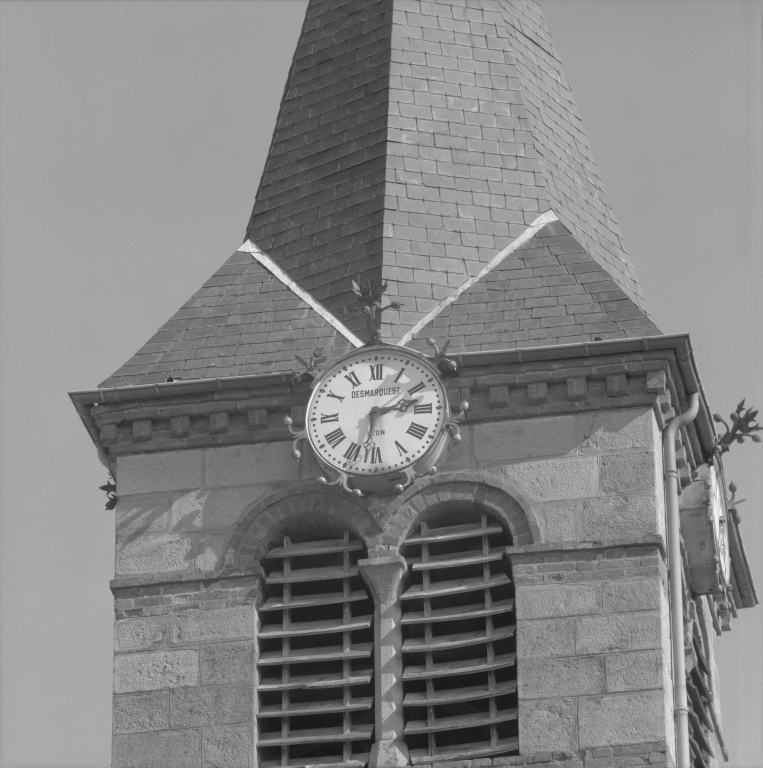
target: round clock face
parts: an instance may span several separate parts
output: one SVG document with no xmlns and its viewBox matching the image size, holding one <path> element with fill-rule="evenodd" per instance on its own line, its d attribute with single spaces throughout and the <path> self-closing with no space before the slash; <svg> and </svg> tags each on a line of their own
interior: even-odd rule
<svg viewBox="0 0 763 768">
<path fill-rule="evenodd" d="M 398 472 L 420 460 L 440 437 L 446 416 L 446 394 L 435 369 L 415 353 L 392 347 L 374 347 L 359 350 L 327 371 L 316 384 L 308 406 L 307 431 L 313 449 L 324 462 L 336 469 L 355 475 L 377 475 Z"/>
</svg>

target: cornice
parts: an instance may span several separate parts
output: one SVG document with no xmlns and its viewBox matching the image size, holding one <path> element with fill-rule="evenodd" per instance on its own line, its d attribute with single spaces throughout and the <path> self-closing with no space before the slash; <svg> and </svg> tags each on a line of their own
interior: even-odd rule
<svg viewBox="0 0 763 768">
<path fill-rule="evenodd" d="M 555 347 L 468 353 L 451 356 L 458 364 L 458 374 L 444 374 L 449 399 L 454 410 L 463 399 L 471 403 L 465 424 L 472 424 L 626 408 L 651 407 L 660 428 L 683 408 L 689 393 L 701 388 L 687 336 L 613 341 Z M 121 455 L 192 448 L 292 440 L 283 420 L 288 415 L 296 426 L 303 425 L 310 392 L 310 381 L 296 381 L 287 374 L 187 381 L 70 394 L 97 445 L 109 463 Z M 699 464 L 712 446 L 712 423 L 688 425 L 677 448 L 683 484 L 689 483 L 691 470 Z"/>
</svg>

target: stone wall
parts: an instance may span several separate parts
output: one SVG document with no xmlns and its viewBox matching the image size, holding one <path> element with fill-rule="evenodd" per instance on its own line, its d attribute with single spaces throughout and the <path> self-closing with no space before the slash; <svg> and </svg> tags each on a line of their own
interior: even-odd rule
<svg viewBox="0 0 763 768">
<path fill-rule="evenodd" d="M 666 575 L 661 547 L 653 545 L 553 552 L 519 552 L 512 554 L 517 601 L 517 637 L 520 713 L 520 752 L 524 754 L 561 750 L 569 752 L 668 739 L 671 744 L 670 654 Z"/>
<path fill-rule="evenodd" d="M 254 667 L 261 552 L 289 521 L 331 516 L 365 540 L 371 560 L 397 555 L 400 543 L 429 507 L 446 502 L 477 504 L 505 523 L 516 545 L 509 550 L 516 582 L 521 757 L 493 759 L 494 765 L 524 765 L 529 760 L 567 766 L 671 765 L 672 721 L 663 539 L 664 527 L 660 431 L 652 406 L 560 414 L 550 417 L 480 420 L 462 427 L 463 441 L 453 447 L 436 476 L 420 480 L 401 496 L 355 499 L 316 484 L 320 469 L 308 449 L 297 463 L 286 440 L 116 455 L 117 507 L 114 739 L 114 767 L 149 765 L 248 768 L 256 758 L 256 685 Z"/>
<path fill-rule="evenodd" d="M 121 589 L 116 592 L 116 618 L 114 636 L 113 765 L 146 768 L 190 768 L 194 766 L 250 766 L 254 740 L 255 701 L 254 670 L 256 627 L 255 605 L 259 594 L 258 580 L 251 577 L 237 580 L 222 580 L 211 584 L 195 581 Z"/>
</svg>

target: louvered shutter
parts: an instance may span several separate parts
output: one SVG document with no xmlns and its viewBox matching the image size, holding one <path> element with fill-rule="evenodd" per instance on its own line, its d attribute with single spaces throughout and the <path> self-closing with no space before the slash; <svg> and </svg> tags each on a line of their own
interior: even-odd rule
<svg viewBox="0 0 763 768">
<path fill-rule="evenodd" d="M 260 704 L 258 715 L 260 765 L 264 768 L 311 766 L 315 765 L 360 768 L 366 765 L 373 737 L 373 603 L 359 574 L 357 560 L 363 556 L 363 544 L 346 533 L 343 539 L 293 543 L 286 537 L 282 546 L 271 550 L 265 560 L 268 599 L 261 608 L 262 625 L 259 632 L 258 687 Z"/>
<path fill-rule="evenodd" d="M 423 522 L 419 530 L 406 540 L 404 553 L 411 568 L 411 585 L 402 596 L 403 626 L 405 736 L 413 764 L 507 754 L 518 749 L 517 726 L 514 595 L 505 548 L 511 542 L 499 525 L 489 522 L 486 515 L 473 515 L 473 522 L 433 529 Z"/>
<path fill-rule="evenodd" d="M 697 659 L 697 663 L 686 676 L 689 711 L 689 740 L 693 758 L 692 764 L 693 768 L 705 768 L 717 764 L 712 746 L 710 734 L 716 731 L 712 713 L 712 696 L 709 685 L 710 677 L 710 670 L 699 638 L 694 634 L 693 639 L 693 646 Z"/>
</svg>

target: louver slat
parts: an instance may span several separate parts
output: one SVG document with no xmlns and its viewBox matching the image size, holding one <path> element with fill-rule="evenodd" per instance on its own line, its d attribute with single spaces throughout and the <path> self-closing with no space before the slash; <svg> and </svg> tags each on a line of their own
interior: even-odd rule
<svg viewBox="0 0 763 768">
<path fill-rule="evenodd" d="M 409 693 L 405 696 L 404 705 L 411 706 L 441 705 L 487 698 L 494 696 L 507 695 L 516 691 L 517 687 L 516 681 L 510 681 L 506 683 L 497 685 L 495 689 L 491 691 L 481 686 L 471 686 L 463 688 L 456 688 L 434 693 L 430 699 L 426 693 Z"/>
<path fill-rule="evenodd" d="M 278 610 L 282 610 L 286 608 L 292 609 L 308 607 L 313 607 L 367 600 L 368 596 L 366 592 L 362 591 L 354 591 L 345 597 L 342 593 L 335 593 L 319 594 L 301 597 L 296 597 L 287 603 L 278 598 L 272 598 L 267 600 L 263 606 L 261 606 L 260 611 Z"/>
<path fill-rule="evenodd" d="M 516 654 L 509 654 L 505 656 L 495 657 L 493 661 L 476 659 L 471 659 L 464 661 L 446 662 L 439 664 L 432 664 L 430 668 L 415 666 L 406 666 L 403 675 L 404 680 L 422 679 L 452 675 L 457 675 L 494 670 L 515 665 L 516 659 Z"/>
<path fill-rule="evenodd" d="M 464 620 L 509 612 L 514 608 L 514 599 L 494 601 L 490 607 L 472 606 L 437 609 L 432 609 L 428 615 L 418 611 L 405 612 L 401 624 L 409 624 L 430 622 Z"/>
<path fill-rule="evenodd" d="M 496 641 L 510 637 L 514 634 L 515 627 L 511 625 L 495 631 L 492 636 L 478 635 L 467 633 L 439 636 L 428 643 L 423 639 L 409 639 L 404 642 L 403 650 L 425 652 L 427 648 L 431 650 L 442 650 L 486 643 L 490 641 Z"/>
<path fill-rule="evenodd" d="M 373 725 L 365 725 L 346 731 L 341 728 L 323 728 L 307 729 L 299 731 L 293 731 L 286 736 L 260 736 L 259 742 L 260 746 L 303 744 L 313 744 L 325 742 L 331 742 L 353 740 L 368 740 L 373 732 Z"/>
<path fill-rule="evenodd" d="M 270 678 L 262 678 L 258 687 L 260 691 L 291 690 L 301 689 L 312 690 L 350 686 L 368 685 L 373 677 L 370 672 L 368 674 L 345 677 L 328 674 L 320 674 L 292 676 L 285 680 Z"/>
<path fill-rule="evenodd" d="M 267 553 L 266 559 L 281 558 L 290 558 L 300 556 L 316 555 L 337 553 L 349 551 L 359 551 L 363 549 L 362 542 L 355 540 L 347 542 L 341 538 L 336 540 L 327 540 L 292 544 L 288 549 L 281 547 L 273 549 Z"/>
<path fill-rule="evenodd" d="M 417 537 L 411 537 L 406 540 L 407 545 L 427 543 L 438 543 L 448 541 L 479 537 L 492 534 L 501 534 L 503 531 L 499 525 L 488 525 L 484 529 L 480 525 L 469 524 L 438 528 L 436 531 L 431 531 L 429 535 L 423 533 Z"/>
<path fill-rule="evenodd" d="M 292 624 L 287 630 L 280 627 L 269 628 L 263 629 L 260 633 L 260 638 L 275 638 L 288 636 L 293 637 L 297 636 L 340 632 L 341 631 L 352 631 L 358 629 L 366 629 L 371 627 L 372 621 L 371 617 L 358 620 L 354 620 L 349 624 L 343 624 L 341 620 L 316 621 L 312 622 L 296 623 Z"/>
<path fill-rule="evenodd" d="M 495 745 L 489 742 L 472 743 L 464 747 L 455 747 L 439 749 L 431 755 L 428 750 L 411 750 L 410 757 L 413 765 L 451 760 L 470 759 L 504 754 L 518 750 L 518 737 L 499 739 Z"/>
<path fill-rule="evenodd" d="M 413 765 L 507 754 L 519 748 L 516 733 L 516 683 L 512 583 L 506 569 L 505 548 L 511 543 L 499 525 L 489 524 L 484 514 L 476 522 L 429 529 L 426 523 L 404 543 L 413 582 L 401 597 L 403 609 L 404 696 L 405 732 Z"/>
<path fill-rule="evenodd" d="M 404 731 L 407 733 L 421 733 L 433 731 L 446 730 L 453 728 L 462 728 L 494 723 L 516 719 L 518 715 L 518 709 L 511 709 L 498 713 L 495 718 L 487 718 L 481 713 L 448 717 L 438 719 L 431 725 L 424 721 L 407 721 Z"/>
<path fill-rule="evenodd" d="M 370 657 L 372 650 L 372 643 L 365 643 L 360 645 L 343 648 L 339 647 L 333 648 L 320 647 L 299 652 L 291 651 L 290 653 L 274 652 L 261 653 L 259 661 L 259 665 L 290 664 L 347 659 L 365 658 Z"/>
<path fill-rule="evenodd" d="M 277 705 L 262 707 L 258 713 L 260 717 L 290 716 L 294 716 L 306 714 L 314 714 L 320 712 L 339 712 L 349 710 L 353 711 L 358 710 L 370 709 L 373 703 L 373 697 L 361 697 L 353 700 L 346 704 L 339 702 L 326 701 L 324 702 L 316 702 L 305 704 L 290 704 L 286 710 Z"/>
<path fill-rule="evenodd" d="M 352 566 L 346 572 L 339 568 L 333 568 L 329 567 L 305 569 L 301 571 L 297 571 L 286 575 L 282 572 L 273 572 L 268 575 L 266 584 L 280 584 L 306 582 L 320 580 L 332 580 L 344 578 L 346 576 L 355 576 L 359 574 L 359 570 L 357 566 Z"/>
<path fill-rule="evenodd" d="M 313 757 L 302 759 L 292 759 L 289 763 L 289 768 L 311 768 L 319 766 L 322 768 L 363 768 L 367 764 L 369 755 L 360 753 L 355 755 L 349 760 L 344 760 L 342 756 L 329 756 Z M 281 763 L 279 759 L 278 761 L 265 761 L 260 764 L 260 768 L 281 768 Z"/>
<path fill-rule="evenodd" d="M 306 542 L 292 545 L 287 537 L 283 546 L 270 551 L 266 559 L 281 560 L 283 569 L 271 571 L 266 578 L 267 589 L 274 593 L 261 608 L 264 623 L 259 633 L 260 706 L 258 711 L 260 766 L 275 768 L 305 768 L 309 766 L 362 768 L 366 765 L 373 736 L 372 658 L 372 603 L 360 577 L 356 560 L 363 550 L 362 542 L 353 540 L 347 532 L 343 539 Z"/>
<path fill-rule="evenodd" d="M 473 591 L 482 591 L 486 588 L 498 586 L 510 582 L 506 574 L 498 574 L 485 579 L 478 577 L 467 578 L 451 581 L 441 582 L 436 585 L 414 585 L 402 595 L 400 599 L 407 600 L 437 597 Z"/>
<path fill-rule="evenodd" d="M 449 556 L 432 557 L 428 562 L 424 563 L 418 558 L 412 558 L 408 560 L 414 570 L 428 570 L 475 564 L 480 564 L 486 562 L 500 561 L 504 556 L 504 550 L 502 549 L 494 550 L 485 555 L 480 554 L 474 555 L 466 555 L 460 558 L 456 558 Z"/>
</svg>

